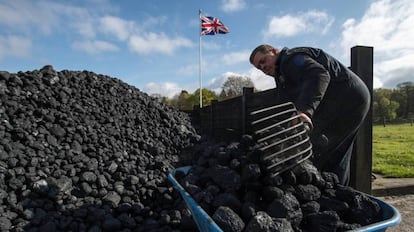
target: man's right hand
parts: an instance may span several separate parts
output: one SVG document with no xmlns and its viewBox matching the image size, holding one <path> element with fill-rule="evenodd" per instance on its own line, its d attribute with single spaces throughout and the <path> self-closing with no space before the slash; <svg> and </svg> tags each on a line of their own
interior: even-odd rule
<svg viewBox="0 0 414 232">
<path fill-rule="evenodd" d="M 299 118 L 292 120 L 292 124 L 295 125 L 299 123 L 302 121 L 305 127 L 305 128 L 308 132 L 312 131 L 313 127 L 312 121 L 309 116 L 302 112 L 298 111 Z"/>
</svg>

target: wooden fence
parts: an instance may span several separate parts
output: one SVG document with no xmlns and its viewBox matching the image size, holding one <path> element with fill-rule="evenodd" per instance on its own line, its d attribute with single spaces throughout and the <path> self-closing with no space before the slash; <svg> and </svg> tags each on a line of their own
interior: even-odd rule
<svg viewBox="0 0 414 232">
<path fill-rule="evenodd" d="M 192 113 L 195 118 L 199 120 L 200 129 L 205 133 L 217 139 L 227 141 L 236 139 L 245 134 L 251 134 L 249 114 L 255 110 L 282 103 L 282 99 L 280 98 L 276 89 L 271 89 L 258 92 L 253 92 L 253 88 L 244 88 L 242 96 L 222 101 L 212 101 L 211 105 L 201 108 L 195 106 Z M 360 130 L 355 145 L 354 152 L 351 163 L 351 177 L 350 186 L 360 191 L 371 194 L 372 148 L 372 112 L 371 108 L 366 119 Z M 372 97 L 373 77 L 373 47 L 356 46 L 351 49 L 351 69 L 362 78 L 370 90 Z"/>
<path fill-rule="evenodd" d="M 193 114 L 199 121 L 199 125 L 201 126 L 201 130 L 206 134 L 218 139 L 227 141 L 237 139 L 244 134 L 251 134 L 249 115 L 254 110 L 280 103 L 276 89 L 272 89 L 254 93 L 252 88 L 243 88 L 243 95 L 223 101 L 212 101 L 211 105 L 201 108 L 197 106 L 193 109 Z"/>
</svg>

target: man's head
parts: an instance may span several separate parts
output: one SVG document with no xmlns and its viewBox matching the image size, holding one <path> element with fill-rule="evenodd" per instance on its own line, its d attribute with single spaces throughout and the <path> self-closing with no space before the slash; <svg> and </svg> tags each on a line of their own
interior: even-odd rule
<svg viewBox="0 0 414 232">
<path fill-rule="evenodd" d="M 250 63 L 260 70 L 266 74 L 271 76 L 275 76 L 276 74 L 276 58 L 277 60 L 279 54 L 279 50 L 275 48 L 270 45 L 264 44 L 262 44 L 255 48 L 252 52 L 250 56 Z"/>
</svg>

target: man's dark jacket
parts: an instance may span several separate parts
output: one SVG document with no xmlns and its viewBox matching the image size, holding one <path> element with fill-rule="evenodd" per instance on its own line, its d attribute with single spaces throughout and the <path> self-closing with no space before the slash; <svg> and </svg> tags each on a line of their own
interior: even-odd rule
<svg viewBox="0 0 414 232">
<path fill-rule="evenodd" d="M 312 120 L 314 128 L 312 135 L 316 152 L 320 153 L 322 157 L 318 159 L 320 169 L 327 171 L 338 171 L 332 169 L 349 169 L 350 152 L 352 153 L 352 146 L 355 135 L 366 115 L 370 106 L 371 97 L 368 88 L 358 76 L 336 59 L 320 49 L 308 47 L 299 47 L 290 49 L 286 48 L 282 49 L 276 62 L 276 85 L 282 99 L 293 102 L 298 110 L 308 115 Z M 318 139 L 321 135 L 325 135 L 328 139 L 328 144 L 318 145 Z"/>
</svg>

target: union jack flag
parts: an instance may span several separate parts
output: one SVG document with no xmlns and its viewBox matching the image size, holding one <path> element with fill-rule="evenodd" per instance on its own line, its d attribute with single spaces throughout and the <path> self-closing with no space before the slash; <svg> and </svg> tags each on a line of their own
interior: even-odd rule
<svg viewBox="0 0 414 232">
<path fill-rule="evenodd" d="M 217 18 L 209 16 L 201 16 L 203 15 L 200 16 L 201 22 L 201 35 L 208 35 L 225 34 L 229 32 L 229 29 Z"/>
</svg>

